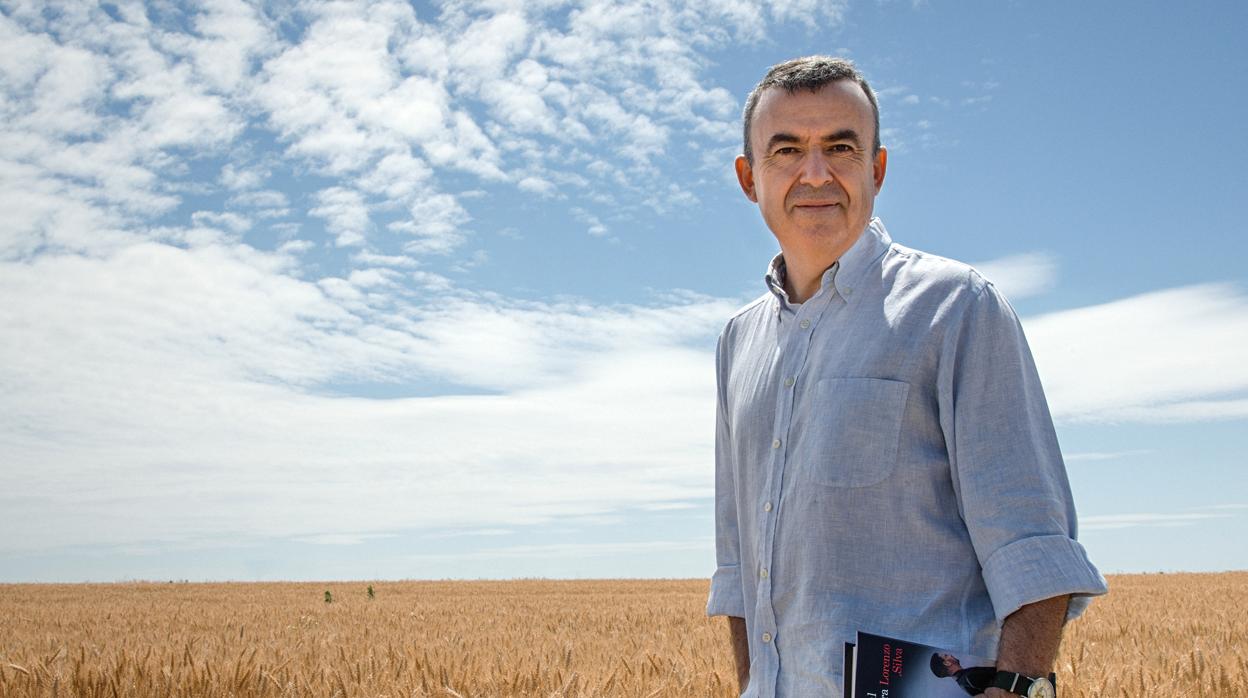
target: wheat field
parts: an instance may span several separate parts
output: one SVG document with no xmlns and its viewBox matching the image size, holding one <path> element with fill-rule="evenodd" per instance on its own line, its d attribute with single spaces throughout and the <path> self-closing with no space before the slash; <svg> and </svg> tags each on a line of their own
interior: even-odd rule
<svg viewBox="0 0 1248 698">
<path fill-rule="evenodd" d="M 92 585 L 0 585 L 0 696 L 233 696 L 404 697 L 543 696 L 734 696 L 736 687 L 723 620 L 703 616 L 707 580 L 634 580 L 566 581 L 522 580 L 498 582 L 374 582 L 375 599 L 368 596 L 368 583 L 245 583 L 227 584 L 139 583 Z M 1068 627 L 1057 669 L 1062 696 L 1248 696 L 1248 571 L 1216 574 L 1111 575 L 1111 593 Z"/>
</svg>

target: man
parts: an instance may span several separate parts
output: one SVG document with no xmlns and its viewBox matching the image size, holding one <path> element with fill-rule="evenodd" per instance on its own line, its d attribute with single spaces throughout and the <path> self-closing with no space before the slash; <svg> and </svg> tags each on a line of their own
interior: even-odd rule
<svg viewBox="0 0 1248 698">
<path fill-rule="evenodd" d="M 1051 671 L 1065 620 L 1078 614 L 1106 585 L 1075 539 L 1076 518 L 1060 451 L 1032 359 L 1015 314 L 994 287 L 968 266 L 894 244 L 872 207 L 884 182 L 888 153 L 880 144 L 877 102 L 868 84 L 849 61 L 815 56 L 774 66 L 749 96 L 744 115 L 744 153 L 735 162 L 741 188 L 758 207 L 781 249 L 766 275 L 767 293 L 731 318 L 721 336 L 717 353 L 716 517 L 718 566 L 712 581 L 707 614 L 727 616 L 744 696 L 835 696 L 841 693 L 843 644 L 861 630 L 997 659 L 999 684 L 984 695 L 1006 698 Z"/>
<path fill-rule="evenodd" d="M 944 653 L 933 653 L 930 658 L 929 667 L 933 674 L 939 678 L 953 678 L 959 686 L 970 695 L 979 695 L 991 688 L 997 671 L 994 667 L 977 667 L 963 668 L 958 658 L 952 654 Z"/>
</svg>

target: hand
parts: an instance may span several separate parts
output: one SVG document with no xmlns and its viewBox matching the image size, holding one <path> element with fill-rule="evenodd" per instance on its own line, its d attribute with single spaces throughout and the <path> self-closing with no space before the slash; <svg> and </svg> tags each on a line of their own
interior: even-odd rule
<svg viewBox="0 0 1248 698">
<path fill-rule="evenodd" d="M 980 694 L 986 698 L 1010 698 L 1015 695 L 1003 689 L 994 687 L 986 690 L 984 693 Z"/>
</svg>

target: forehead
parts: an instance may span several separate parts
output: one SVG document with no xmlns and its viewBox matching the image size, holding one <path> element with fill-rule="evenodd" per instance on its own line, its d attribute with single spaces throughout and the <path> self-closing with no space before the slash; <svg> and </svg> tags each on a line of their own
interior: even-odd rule
<svg viewBox="0 0 1248 698">
<path fill-rule="evenodd" d="M 869 141 L 873 136 L 873 113 L 870 103 L 861 87 L 853 80 L 840 80 L 813 91 L 801 89 L 791 93 L 781 88 L 769 88 L 762 93 L 755 111 L 751 132 L 751 141 L 761 146 L 775 133 L 789 133 L 795 135 L 817 135 L 851 128 Z"/>
</svg>

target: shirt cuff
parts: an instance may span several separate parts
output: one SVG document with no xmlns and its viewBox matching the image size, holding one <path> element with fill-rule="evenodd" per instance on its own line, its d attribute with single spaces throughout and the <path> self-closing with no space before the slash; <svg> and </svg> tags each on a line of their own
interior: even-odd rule
<svg viewBox="0 0 1248 698">
<path fill-rule="evenodd" d="M 720 616 L 745 617 L 745 607 L 739 565 L 725 565 L 717 568 L 711 580 L 711 586 L 707 606 L 707 616 Z"/>
<path fill-rule="evenodd" d="M 1072 595 L 1067 614 L 1067 621 L 1081 615 L 1090 603 L 1090 597 L 1107 593 L 1108 589 L 1104 578 L 1090 562 L 1084 549 L 1078 542 L 1064 535 L 1045 535 L 1021 539 L 997 550 L 983 564 L 983 577 L 993 604 L 996 617 L 1001 621 L 1022 606 L 1061 595 Z"/>
</svg>

